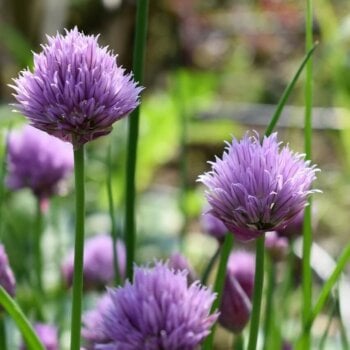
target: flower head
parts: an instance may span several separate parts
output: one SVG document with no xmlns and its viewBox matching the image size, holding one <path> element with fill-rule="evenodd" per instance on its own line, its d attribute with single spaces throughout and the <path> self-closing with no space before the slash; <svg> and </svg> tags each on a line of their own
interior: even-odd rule
<svg viewBox="0 0 350 350">
<path fill-rule="evenodd" d="M 55 326 L 47 324 L 38 323 L 34 326 L 34 330 L 35 330 L 38 337 L 41 341 L 43 345 L 46 350 L 59 350 L 58 335 L 57 329 Z M 27 348 L 23 343 L 20 348 L 20 350 L 27 350 Z"/>
<path fill-rule="evenodd" d="M 20 113 L 25 115 L 33 126 L 66 141 L 72 142 L 76 148 L 85 143 L 111 132 L 113 123 L 131 112 L 139 103 L 138 98 L 141 88 L 137 87 L 130 74 L 124 74 L 125 70 L 116 65 L 116 57 L 105 47 L 100 47 L 97 42 L 98 36 L 86 36 L 75 28 L 64 35 L 58 34 L 54 37 L 48 37 L 48 44 L 42 46 L 42 52 L 34 55 L 34 65 L 33 72 L 24 69 L 11 87 L 16 91 L 14 95 L 18 103 L 14 105 Z"/>
<path fill-rule="evenodd" d="M 9 265 L 9 263 L 7 255 L 4 247 L 1 243 L 0 246 L 0 284 L 6 291 L 9 295 L 14 296 L 15 294 L 16 283 L 14 275 Z"/>
<path fill-rule="evenodd" d="M 7 156 L 8 166 L 7 186 L 14 190 L 29 187 L 38 198 L 43 199 L 50 197 L 58 192 L 62 181 L 68 177 L 73 171 L 73 153 L 72 146 L 45 133 L 30 126 L 25 126 L 21 131 L 11 132 L 8 138 L 8 152 Z"/>
<path fill-rule="evenodd" d="M 230 255 L 227 268 L 227 272 L 220 309 L 219 321 L 222 326 L 236 333 L 241 332 L 249 321 L 252 305 L 251 303 L 254 285 L 255 267 L 255 258 L 253 254 L 245 251 L 236 251 Z"/>
<path fill-rule="evenodd" d="M 102 234 L 88 238 L 84 245 L 84 256 L 83 269 L 84 289 L 91 289 L 104 287 L 113 281 L 114 275 L 113 252 L 113 242 L 110 235 Z M 62 275 L 67 286 L 72 286 L 74 267 L 74 251 L 70 251 L 62 266 Z M 119 275 L 123 278 L 125 274 L 126 257 L 125 246 L 121 241 L 117 241 L 116 250 L 118 263 Z"/>
<path fill-rule="evenodd" d="M 197 280 L 198 280 L 196 273 L 190 265 L 188 261 L 185 256 L 184 256 L 180 253 L 176 252 L 178 253 L 173 253 L 169 258 L 168 264 L 169 268 L 170 268 L 176 271 L 178 270 L 183 271 L 183 270 L 187 271 L 187 278 L 189 285 Z"/>
<path fill-rule="evenodd" d="M 294 153 L 286 146 L 281 149 L 277 139 L 277 132 L 260 140 L 257 134 L 251 136 L 247 135 L 240 141 L 233 139 L 232 144 L 228 144 L 222 159 L 217 158 L 212 164 L 212 170 L 200 176 L 199 180 L 207 186 L 208 190 L 206 195 L 211 208 L 210 213 L 223 221 L 227 228 L 243 241 L 249 240 L 257 237 L 265 232 L 284 228 L 307 204 L 307 197 L 318 190 L 311 190 L 311 184 L 316 178 L 315 174 L 318 169 L 310 165 L 310 161 L 305 161 L 305 155 Z"/>
<path fill-rule="evenodd" d="M 86 323 L 85 318 L 85 328 L 83 334 L 93 348 L 103 350 L 194 350 L 209 333 L 209 330 L 217 318 L 217 314 L 208 315 L 215 296 L 211 291 L 196 282 L 188 286 L 187 283 L 186 272 L 169 269 L 167 265 L 158 262 L 153 268 L 135 267 L 133 283 L 127 282 L 124 287 L 109 290 L 108 300 L 104 301 L 104 306 L 100 307 L 100 316 L 94 315 L 94 321 Z M 91 334 L 88 328 L 89 324 L 94 326 Z"/>
<path fill-rule="evenodd" d="M 275 231 L 271 232 L 267 232 L 265 242 L 265 247 L 272 260 L 276 262 L 284 260 L 286 258 L 288 251 L 289 243 L 287 238 L 279 236 L 279 234 Z"/>
<path fill-rule="evenodd" d="M 204 231 L 206 233 L 210 235 L 220 241 L 223 241 L 228 230 L 223 221 L 219 219 L 215 216 L 210 213 L 206 212 L 205 211 L 201 217 L 201 224 Z"/>
</svg>

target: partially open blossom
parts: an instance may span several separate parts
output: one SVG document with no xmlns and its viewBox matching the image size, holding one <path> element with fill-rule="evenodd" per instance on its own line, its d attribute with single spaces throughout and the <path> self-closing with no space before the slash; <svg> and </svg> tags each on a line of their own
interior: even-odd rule
<svg viewBox="0 0 350 350">
<path fill-rule="evenodd" d="M 0 246 L 0 284 L 6 291 L 9 295 L 13 296 L 15 295 L 16 283 L 14 275 L 11 268 L 10 269 L 8 258 L 4 247 L 1 243 Z"/>
<path fill-rule="evenodd" d="M 117 65 L 116 56 L 109 51 L 107 47 L 100 47 L 97 42 L 98 36 L 86 36 L 75 28 L 62 35 L 58 34 L 53 37 L 47 37 L 49 43 L 42 46 L 42 52 L 34 55 L 34 66 L 33 71 L 23 70 L 12 86 L 15 91 L 14 95 L 18 103 L 14 105 L 20 113 L 25 115 L 33 126 L 66 141 L 72 142 L 76 148 L 85 143 L 111 132 L 113 123 L 131 112 L 139 103 L 139 95 L 141 88 L 137 87 L 130 74 L 125 74 L 125 70 Z"/>
<path fill-rule="evenodd" d="M 59 350 L 58 334 L 57 329 L 55 326 L 47 324 L 46 324 L 39 323 L 34 326 L 34 329 L 38 337 L 42 343 L 44 347 L 45 350 Z M 23 344 L 20 346 L 20 350 L 27 350 L 27 347 Z"/>
<path fill-rule="evenodd" d="M 104 287 L 112 282 L 114 278 L 113 249 L 113 242 L 110 235 L 102 234 L 87 238 L 84 245 L 83 279 L 85 289 L 96 289 Z M 67 286 L 72 286 L 74 267 L 74 251 L 72 250 L 65 259 L 61 268 L 64 281 Z M 116 249 L 119 273 L 123 279 L 125 275 L 126 255 L 124 243 L 118 240 L 117 242 Z"/>
<path fill-rule="evenodd" d="M 203 229 L 204 232 L 210 235 L 220 241 L 223 241 L 227 232 L 228 232 L 228 228 L 225 225 L 222 220 L 219 219 L 215 216 L 205 210 L 201 217 L 201 225 Z"/>
<path fill-rule="evenodd" d="M 315 174 L 318 169 L 310 165 L 310 161 L 305 161 L 305 155 L 292 152 L 287 145 L 280 149 L 280 144 L 277 140 L 277 133 L 274 133 L 260 141 L 258 134 L 246 134 L 240 142 L 233 138 L 232 144 L 228 143 L 222 159 L 217 158 L 212 164 L 212 170 L 200 176 L 199 180 L 209 188 L 206 193 L 207 199 L 211 207 L 210 213 L 223 221 L 226 226 L 240 240 L 245 241 L 256 238 L 266 232 L 282 229 L 301 212 L 306 205 L 309 195 L 317 191 L 310 188 L 316 177 Z"/>
<path fill-rule="evenodd" d="M 109 290 L 108 296 L 110 300 L 105 300 L 103 306 L 99 309 L 100 314 L 93 314 L 93 320 L 84 318 L 84 325 L 83 336 L 88 341 L 90 348 L 102 350 L 134 350 L 138 349 L 149 350 L 195 350 L 209 333 L 211 327 L 217 318 L 217 314 L 209 314 L 215 296 L 210 290 L 196 282 L 188 286 L 185 271 L 174 271 L 165 264 L 157 263 L 153 268 L 135 267 L 133 283 L 126 282 L 125 286 Z M 93 325 L 93 329 L 89 330 L 89 326 Z"/>
<path fill-rule="evenodd" d="M 288 251 L 289 243 L 287 238 L 279 236 L 277 232 L 273 231 L 274 232 L 270 232 L 266 233 L 265 243 L 265 247 L 272 260 L 276 262 L 284 260 L 286 258 Z"/>
<path fill-rule="evenodd" d="M 224 327 L 233 332 L 240 333 L 245 327 L 249 320 L 252 307 L 252 297 L 254 285 L 255 267 L 255 256 L 251 253 L 244 251 L 237 251 L 232 253 L 229 258 L 225 282 L 220 309 L 219 323 Z"/>
<path fill-rule="evenodd" d="M 64 181 L 73 172 L 73 150 L 71 145 L 32 127 L 27 125 L 21 131 L 12 131 L 8 137 L 7 148 L 8 173 L 6 181 L 8 187 L 14 190 L 25 188 L 31 189 L 35 196 L 41 199 L 46 199 L 59 192 Z"/>
<path fill-rule="evenodd" d="M 187 275 L 188 283 L 190 284 L 198 280 L 198 278 L 195 272 L 192 267 L 189 263 L 186 257 L 181 254 L 177 252 L 178 253 L 174 253 L 169 257 L 168 264 L 169 268 L 176 270 L 175 271 L 180 270 L 178 271 L 183 271 L 183 270 L 187 271 Z"/>
</svg>

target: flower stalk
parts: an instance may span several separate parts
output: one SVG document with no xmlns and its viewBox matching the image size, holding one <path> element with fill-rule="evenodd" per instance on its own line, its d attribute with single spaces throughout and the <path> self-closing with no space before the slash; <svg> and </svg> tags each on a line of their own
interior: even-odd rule
<svg viewBox="0 0 350 350">
<path fill-rule="evenodd" d="M 138 141 L 139 121 L 140 110 L 138 106 L 131 114 L 129 121 L 129 125 L 127 147 L 126 186 L 125 211 L 125 239 L 127 254 L 127 277 L 131 282 L 133 275 L 133 268 L 135 249 L 136 232 L 135 213 L 135 207 L 136 187 L 135 183 L 136 175 L 137 147 Z M 147 31 L 148 17 L 149 0 L 139 0 L 137 4 L 136 23 L 133 62 L 133 70 L 135 79 L 141 84 L 143 80 L 144 63 Z"/>
<path fill-rule="evenodd" d="M 70 350 L 80 350 L 80 344 L 81 314 L 82 305 L 83 275 L 84 240 L 85 210 L 85 190 L 84 159 L 84 144 L 78 148 L 74 150 L 74 165 L 76 206 L 75 241 L 74 269 L 73 280 L 73 292 L 71 324 L 71 343 Z"/>
</svg>

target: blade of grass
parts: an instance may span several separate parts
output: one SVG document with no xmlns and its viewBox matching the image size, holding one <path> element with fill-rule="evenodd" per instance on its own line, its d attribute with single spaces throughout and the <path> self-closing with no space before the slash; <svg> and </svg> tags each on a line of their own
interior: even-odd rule
<svg viewBox="0 0 350 350">
<path fill-rule="evenodd" d="M 207 283 L 211 272 L 216 263 L 216 262 L 220 255 L 222 245 L 220 244 L 219 244 L 214 254 L 210 260 L 209 261 L 204 271 L 201 281 L 203 285 L 206 285 Z"/>
<path fill-rule="evenodd" d="M 136 167 L 139 121 L 140 107 L 137 107 L 131 114 L 129 119 L 127 163 L 126 170 L 126 194 L 125 203 L 126 207 L 125 214 L 125 238 L 127 257 L 126 275 L 129 280 L 132 280 L 133 272 L 133 267 L 135 247 L 136 226 L 135 219 L 135 200 L 136 194 L 135 183 Z M 133 62 L 133 70 L 135 80 L 142 84 L 143 80 L 144 61 L 145 53 L 148 16 L 149 0 L 138 0 L 137 4 L 136 23 Z"/>
<path fill-rule="evenodd" d="M 225 280 L 226 276 L 227 262 L 231 251 L 233 246 L 233 234 L 226 234 L 224 242 L 222 246 L 220 260 L 216 278 L 213 291 L 217 293 L 217 297 L 214 302 L 211 309 L 211 313 L 217 310 L 221 303 L 222 294 Z M 216 323 L 212 328 L 211 332 L 204 342 L 202 349 L 205 350 L 211 350 L 213 346 L 214 337 L 216 328 Z"/>
<path fill-rule="evenodd" d="M 109 208 L 109 212 L 111 224 L 111 234 L 112 242 L 113 256 L 114 276 L 114 280 L 116 285 L 120 285 L 121 281 L 119 270 L 117 253 L 117 234 L 115 218 L 115 213 L 113 196 L 112 185 L 112 159 L 111 155 L 112 151 L 112 144 L 110 143 L 108 148 L 107 155 L 107 179 L 106 183 L 107 187 L 107 192 Z"/>
<path fill-rule="evenodd" d="M 31 350 L 46 350 L 40 341 L 31 325 L 17 304 L 4 289 L 4 288 L 0 286 L 0 303 L 12 318 L 21 332 L 27 344 Z"/>
<path fill-rule="evenodd" d="M 311 314 L 312 306 L 312 274 L 310 261 L 311 257 L 312 234 L 311 213 L 311 199 L 309 199 L 309 206 L 305 208 L 303 231 L 303 246 L 302 269 L 302 280 L 303 302 L 302 321 L 304 328 L 303 345 L 303 349 L 306 350 L 310 349 L 312 342 L 310 332 L 311 328 L 306 328 Z M 312 114 L 313 92 L 313 82 L 312 78 L 313 72 L 313 63 L 311 58 L 306 65 L 305 98 L 305 115 L 304 136 L 306 160 L 311 159 L 312 137 Z M 306 18 L 305 31 L 306 35 L 305 42 L 307 52 L 312 48 L 313 34 L 313 5 L 312 0 L 306 0 Z"/>
<path fill-rule="evenodd" d="M 285 89 L 279 101 L 274 114 L 265 132 L 266 136 L 270 135 L 274 129 L 282 113 L 284 107 L 297 81 L 306 65 L 309 61 L 318 45 L 317 41 L 307 53 L 304 58 L 295 74 L 290 82 Z"/>
</svg>

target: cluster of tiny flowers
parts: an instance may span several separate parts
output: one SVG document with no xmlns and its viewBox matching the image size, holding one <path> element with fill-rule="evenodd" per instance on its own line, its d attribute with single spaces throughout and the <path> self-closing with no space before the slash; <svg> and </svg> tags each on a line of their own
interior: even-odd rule
<svg viewBox="0 0 350 350">
<path fill-rule="evenodd" d="M 73 158 L 73 150 L 71 145 L 32 127 L 27 125 L 20 131 L 11 132 L 8 138 L 7 148 L 8 150 L 7 157 L 8 165 L 7 186 L 14 190 L 25 188 L 29 188 L 40 199 L 48 198 L 59 192 L 62 181 L 72 174 L 74 161 Z"/>
<path fill-rule="evenodd" d="M 210 208 L 206 208 L 203 213 L 201 217 L 201 225 L 204 232 L 209 235 L 221 242 L 223 241 L 228 230 L 224 223 L 219 219 L 215 216 L 207 212 Z"/>
<path fill-rule="evenodd" d="M 98 37 L 84 35 L 76 28 L 67 32 L 65 36 L 58 34 L 54 37 L 48 37 L 48 44 L 42 46 L 43 52 L 34 55 L 34 65 L 33 72 L 24 69 L 11 87 L 16 91 L 14 95 L 18 103 L 14 105 L 18 111 L 25 115 L 33 126 L 66 141 L 72 142 L 75 148 L 79 148 L 83 144 L 111 132 L 113 123 L 131 112 L 139 103 L 139 94 L 142 89 L 136 86 L 131 75 L 125 74 L 125 70 L 117 66 L 116 57 L 105 47 L 100 47 L 97 41 Z"/>
<path fill-rule="evenodd" d="M 6 291 L 9 295 L 13 296 L 15 295 L 16 283 L 14 275 L 11 268 L 10 269 L 8 258 L 4 247 L 1 243 L 0 246 L 0 286 L 2 286 Z"/>
<path fill-rule="evenodd" d="M 114 278 L 113 242 L 110 235 L 102 234 L 88 238 L 85 242 L 84 247 L 83 276 L 84 284 L 84 289 L 97 289 L 104 287 L 112 282 Z M 70 287 L 72 285 L 74 268 L 74 251 L 71 251 L 63 262 L 61 270 L 66 286 Z M 117 258 L 119 274 L 121 278 L 125 278 L 126 254 L 124 243 L 118 240 L 115 248 Z"/>
<path fill-rule="evenodd" d="M 37 323 L 34 327 L 34 329 L 38 337 L 46 350 L 59 350 L 58 334 L 57 329 L 55 326 L 47 324 L 39 323 Z M 20 350 L 27 350 L 27 347 L 26 347 L 23 342 L 21 346 L 20 345 Z"/>
<path fill-rule="evenodd" d="M 260 140 L 257 134 L 251 136 L 247 133 L 240 142 L 233 138 L 232 145 L 228 143 L 222 159 L 217 158 L 212 164 L 212 170 L 200 176 L 199 179 L 208 189 L 206 193 L 207 199 L 211 207 L 210 213 L 220 219 L 237 238 L 243 241 L 254 239 L 265 232 L 282 229 L 301 212 L 307 203 L 308 196 L 317 190 L 311 189 L 311 184 L 316 178 L 315 174 L 318 170 L 315 165 L 311 166 L 309 161 L 305 161 L 305 155 L 294 153 L 286 146 L 281 149 L 275 133 Z"/>
<path fill-rule="evenodd" d="M 252 297 L 254 285 L 255 269 L 255 256 L 251 253 L 244 251 L 237 251 L 232 253 L 229 258 L 226 277 L 220 309 L 219 323 L 224 327 L 233 332 L 240 333 L 245 327 L 249 320 L 252 307 Z"/>
<path fill-rule="evenodd" d="M 208 289 L 195 282 L 188 286 L 187 282 L 186 271 L 174 271 L 165 264 L 157 263 L 153 268 L 135 267 L 133 283 L 127 282 L 124 287 L 109 290 L 108 295 L 99 306 L 100 309 L 84 318 L 84 326 L 83 335 L 91 349 L 108 350 L 195 350 L 208 334 L 211 327 L 217 319 L 217 314 L 209 314 L 215 295 Z"/>
</svg>

